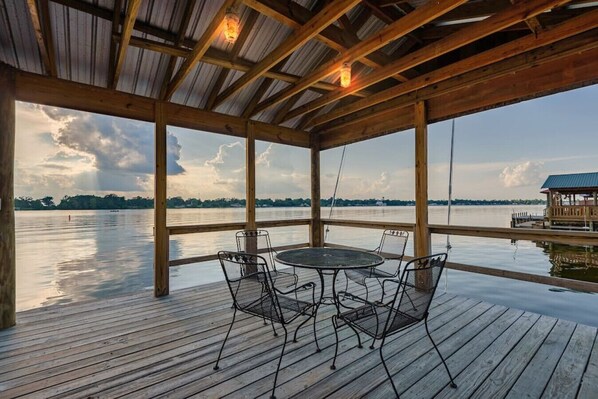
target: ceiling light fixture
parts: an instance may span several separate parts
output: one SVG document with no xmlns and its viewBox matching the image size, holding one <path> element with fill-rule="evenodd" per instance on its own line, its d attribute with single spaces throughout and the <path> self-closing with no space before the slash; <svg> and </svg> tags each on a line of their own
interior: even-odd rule
<svg viewBox="0 0 598 399">
<path fill-rule="evenodd" d="M 230 43 L 234 43 L 237 39 L 239 34 L 240 28 L 240 19 L 238 15 L 233 8 L 229 8 L 225 14 L 224 23 L 224 34 L 226 41 Z"/>
<path fill-rule="evenodd" d="M 340 85 L 344 88 L 348 87 L 351 83 L 351 64 L 349 63 L 343 63 L 340 70 Z"/>
</svg>

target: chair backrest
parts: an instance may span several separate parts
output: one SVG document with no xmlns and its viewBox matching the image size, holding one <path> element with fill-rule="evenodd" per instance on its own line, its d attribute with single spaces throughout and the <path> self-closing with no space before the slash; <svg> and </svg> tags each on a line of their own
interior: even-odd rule
<svg viewBox="0 0 598 399">
<path fill-rule="evenodd" d="M 275 292 L 273 283 L 266 260 L 262 256 L 241 252 L 219 251 L 218 257 L 226 279 L 233 301 L 235 307 L 240 310 L 248 313 L 266 317 L 271 320 L 282 320 L 282 310 Z"/>
<path fill-rule="evenodd" d="M 409 233 L 405 231 L 391 230 L 385 230 L 382 235 L 381 241 L 379 246 L 377 249 L 377 253 L 385 257 L 391 257 L 392 259 L 396 259 L 400 262 L 404 256 L 405 250 L 409 235 Z"/>
<path fill-rule="evenodd" d="M 268 231 L 264 230 L 241 230 L 236 233 L 237 251 L 253 254 L 261 254 L 267 261 L 269 266 L 272 270 L 276 270 L 276 267 L 274 259 L 274 251 L 273 251 Z"/>
<path fill-rule="evenodd" d="M 391 305 L 392 309 L 396 311 L 394 317 L 389 317 L 385 329 L 385 333 L 389 333 L 393 331 L 393 326 L 400 326 L 401 323 L 394 323 L 394 318 L 406 318 L 411 319 L 414 323 L 420 321 L 427 317 L 428 311 L 446 262 L 447 256 L 446 252 L 413 259 L 406 265 L 399 282 L 398 287 Z"/>
</svg>

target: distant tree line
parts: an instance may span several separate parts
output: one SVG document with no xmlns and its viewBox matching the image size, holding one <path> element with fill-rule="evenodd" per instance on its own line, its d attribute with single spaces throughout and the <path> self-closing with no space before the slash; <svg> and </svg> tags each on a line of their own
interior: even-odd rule
<svg viewBox="0 0 598 399">
<path fill-rule="evenodd" d="M 91 195 L 64 196 L 57 205 L 52 197 L 48 196 L 38 199 L 34 199 L 30 197 L 19 197 L 15 199 L 15 209 L 20 210 L 50 210 L 54 209 L 65 210 L 114 209 L 153 209 L 153 199 L 138 196 L 129 199 L 112 194 L 103 197 Z M 186 199 L 179 197 L 167 198 L 167 208 L 218 208 L 245 207 L 245 199 L 229 198 L 224 198 L 204 200 L 194 198 Z M 451 202 L 455 205 L 541 205 L 545 204 L 545 200 L 535 199 L 491 200 L 456 199 Z M 311 200 L 307 198 L 268 199 L 256 199 L 256 207 L 311 207 Z M 336 198 L 335 207 L 366 206 L 374 206 L 383 204 L 379 199 L 348 199 Z M 387 199 L 383 203 L 388 206 L 415 206 L 415 200 L 393 200 Z M 448 200 L 429 200 L 429 205 L 443 206 L 448 204 Z M 321 199 L 321 206 L 326 207 L 331 206 L 333 198 Z"/>
</svg>

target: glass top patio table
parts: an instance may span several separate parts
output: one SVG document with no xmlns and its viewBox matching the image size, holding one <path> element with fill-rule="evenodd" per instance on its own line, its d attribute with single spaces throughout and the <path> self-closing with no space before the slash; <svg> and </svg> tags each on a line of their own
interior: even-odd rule
<svg viewBox="0 0 598 399">
<path fill-rule="evenodd" d="M 276 254 L 276 260 L 281 263 L 291 266 L 320 270 L 331 270 L 335 271 L 347 269 L 373 267 L 381 264 L 385 261 L 382 257 L 376 254 L 359 250 L 339 248 L 326 248 L 317 247 L 313 248 L 305 248 L 289 250 Z"/>
</svg>

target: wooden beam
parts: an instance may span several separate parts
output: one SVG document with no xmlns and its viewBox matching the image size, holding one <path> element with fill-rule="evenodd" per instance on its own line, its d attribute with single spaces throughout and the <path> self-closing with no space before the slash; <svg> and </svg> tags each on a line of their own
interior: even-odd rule
<svg viewBox="0 0 598 399">
<path fill-rule="evenodd" d="M 15 77 L 13 68 L 0 63 L 0 107 L 0 330 L 14 326 L 16 322 L 16 273 L 14 199 L 14 171 L 15 149 L 15 125 L 16 121 L 15 106 Z"/>
<path fill-rule="evenodd" d="M 108 64 L 107 87 L 111 87 L 112 81 L 115 74 L 116 59 L 117 53 L 117 44 L 121 40 L 111 40 L 109 53 Z M 112 37 L 118 34 L 120 39 L 120 29 L 122 10 L 122 4 L 123 0 L 116 0 L 114 3 L 113 15 L 112 20 Z"/>
<path fill-rule="evenodd" d="M 187 0 L 187 1 L 183 15 L 182 20 L 179 25 L 178 32 L 174 43 L 176 47 L 179 46 L 184 42 L 187 29 L 196 4 L 196 0 Z M 160 93 L 160 98 L 164 98 L 165 96 L 177 62 L 177 58 L 171 55 L 162 82 Z"/>
<path fill-rule="evenodd" d="M 598 49 L 593 49 L 576 53 L 565 58 L 538 65 L 531 64 L 529 68 L 494 79 L 487 79 L 481 82 L 428 100 L 428 122 L 432 123 L 465 115 L 571 89 L 598 83 Z M 395 110 L 398 115 L 394 120 L 380 122 L 377 128 L 367 128 L 349 130 L 345 129 L 338 133 L 322 135 L 322 149 L 328 149 L 412 128 L 413 124 L 410 114 L 412 110 L 412 106 Z"/>
<path fill-rule="evenodd" d="M 191 52 L 168 85 L 167 89 L 162 99 L 169 100 L 174 93 L 180 86 L 189 73 L 196 65 L 205 53 L 219 33 L 227 10 L 235 4 L 237 0 L 225 0 L 200 38 L 195 45 Z"/>
<path fill-rule="evenodd" d="M 49 17 L 48 0 L 41 0 L 43 13 L 40 13 L 37 0 L 27 0 L 27 4 L 30 18 L 33 26 L 35 36 L 43 63 L 46 71 L 50 76 L 55 77 L 57 76 L 57 72 L 54 49 L 51 29 Z"/>
<path fill-rule="evenodd" d="M 453 9 L 467 0 L 447 0 L 442 2 L 431 2 L 423 6 L 371 36 L 342 53 L 335 58 L 302 78 L 293 85 L 281 91 L 258 105 L 256 111 L 260 111 L 270 107 L 304 90 L 316 82 L 323 79 L 332 74 L 338 72 L 343 63 L 357 61 L 397 39 L 403 36 L 440 15 Z M 289 119 L 310 111 L 303 106 L 289 113 Z M 340 93 L 348 89 L 339 89 Z M 386 67 L 378 69 L 383 71 Z"/>
<path fill-rule="evenodd" d="M 121 117 L 137 120 L 154 122 L 154 99 L 125 93 L 110 89 L 82 84 L 20 71 L 17 75 L 16 92 L 17 100 Z M 247 119 L 198 109 L 177 104 L 169 103 L 164 105 L 168 115 L 168 121 L 170 125 L 246 138 L 246 125 Z M 256 139 L 271 142 L 309 148 L 309 133 L 302 131 L 261 122 L 255 122 L 256 130 Z"/>
<path fill-rule="evenodd" d="M 345 97 L 354 91 L 361 90 L 390 77 L 395 74 L 409 69 L 473 42 L 553 7 L 567 3 L 570 0 L 530 0 L 524 3 L 517 4 L 482 21 L 462 29 L 447 37 L 411 53 L 357 80 L 347 88 L 330 93 L 321 97 L 294 110 L 294 116 L 319 108 Z"/>
<path fill-rule="evenodd" d="M 414 110 L 415 138 L 415 190 L 416 212 L 416 221 L 414 235 L 414 253 L 416 257 L 429 255 L 431 247 L 430 234 L 428 227 L 428 152 L 427 127 L 426 106 L 425 102 L 421 101 L 416 104 Z"/>
<path fill-rule="evenodd" d="M 431 123 L 449 118 L 510 104 L 553 93 L 592 84 L 598 83 L 598 48 L 590 50 L 548 63 L 473 85 L 429 100 L 429 119 Z M 451 101 L 450 105 L 444 102 Z M 462 96 L 470 96 L 463 99 Z"/>
<path fill-rule="evenodd" d="M 310 237 L 310 247 L 321 247 L 324 243 L 323 231 L 321 221 L 321 207 L 320 203 L 321 195 L 320 166 L 320 153 L 319 136 L 313 132 L 310 136 L 310 152 L 311 198 L 311 214 Z"/>
<path fill-rule="evenodd" d="M 321 32 L 325 28 L 356 5 L 360 0 L 337 0 L 327 5 L 307 23 L 296 30 L 274 50 L 265 57 L 253 68 L 242 76 L 217 97 L 216 101 L 216 105 L 220 104 L 232 95 L 245 87 L 263 75 L 268 70 L 288 56 L 294 51 Z"/>
<path fill-rule="evenodd" d="M 539 32 L 544 29 L 544 28 L 540 22 L 537 17 L 532 17 L 530 18 L 525 20 L 525 24 L 528 26 L 532 33 L 536 34 Z M 511 4 L 516 4 L 516 2 L 520 2 L 522 0 L 510 0 Z"/>
<path fill-rule="evenodd" d="M 241 33 L 234 44 L 229 54 L 231 61 L 235 62 L 238 58 L 239 54 L 248 38 L 259 15 L 256 11 L 252 9 L 249 14 L 244 24 L 241 29 Z M 205 108 L 207 110 L 213 110 L 216 98 L 220 91 L 229 73 L 229 69 L 222 69 L 220 72 L 216 81 L 210 92 Z"/>
<path fill-rule="evenodd" d="M 316 118 L 311 122 L 309 126 L 317 126 L 335 120 L 334 126 L 338 128 L 348 123 L 353 123 L 364 118 L 368 118 L 380 111 L 396 107 L 400 105 L 389 101 L 389 100 L 471 71 L 538 48 L 598 27 L 598 9 L 588 13 L 536 34 L 531 34 L 496 47 L 420 76 L 405 83 L 374 94 L 363 100 L 359 100 L 339 109 Z M 373 108 L 376 104 L 382 104 L 379 108 Z M 346 115 L 351 115 L 343 119 L 338 119 Z"/>
<path fill-rule="evenodd" d="M 154 203 L 154 295 L 158 297 L 169 295 L 169 239 L 167 226 L 167 125 L 166 114 L 164 104 L 160 102 L 155 102 L 155 152 Z"/>
<path fill-rule="evenodd" d="M 246 154 L 246 229 L 253 230 L 256 228 L 256 165 L 255 142 L 255 130 L 253 121 L 247 121 Z"/>
<path fill-rule="evenodd" d="M 113 75 L 110 87 L 116 89 L 120 75 L 125 58 L 126 52 L 133 30 L 141 2 L 141 0 L 130 0 L 128 1 L 119 44 L 114 69 L 114 75 Z"/>
</svg>

